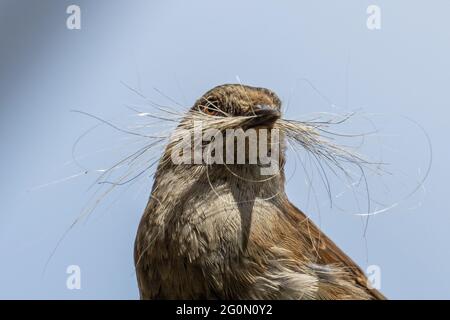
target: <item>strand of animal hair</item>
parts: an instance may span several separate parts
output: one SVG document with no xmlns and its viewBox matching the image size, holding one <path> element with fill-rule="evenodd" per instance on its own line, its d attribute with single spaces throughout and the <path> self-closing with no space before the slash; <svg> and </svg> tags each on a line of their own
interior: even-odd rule
<svg viewBox="0 0 450 320">
<path fill-rule="evenodd" d="M 323 167 L 321 159 L 326 161 L 323 161 L 327 167 L 336 177 L 340 178 L 334 168 L 338 169 L 349 179 L 349 173 L 342 163 L 346 163 L 354 165 L 360 170 L 365 182 L 366 190 L 368 212 L 370 212 L 370 194 L 364 169 L 364 167 L 370 167 L 375 164 L 379 165 L 382 164 L 368 161 L 358 154 L 324 139 L 319 133 L 317 129 L 320 125 L 296 121 L 280 120 L 276 123 L 285 133 L 288 139 L 298 143 L 315 158 L 315 162 L 320 168 L 319 173 L 328 193 L 331 205 L 332 202 L 331 191 L 329 182 L 324 168 Z M 326 121 L 327 126 L 331 121 Z M 353 137 L 358 135 L 350 135 Z"/>
<path fill-rule="evenodd" d="M 124 158 L 110 167 L 94 181 L 94 184 L 98 184 L 102 179 L 104 179 L 105 175 L 111 172 L 127 162 L 128 161 L 134 159 L 136 159 L 152 148 L 156 146 L 157 146 L 165 140 L 161 139 L 148 144 L 129 155 Z"/>
<path fill-rule="evenodd" d="M 143 174 L 147 172 L 156 165 L 159 161 L 159 156 L 154 156 L 156 157 L 153 157 L 149 160 L 144 163 L 146 163 L 150 162 L 150 164 L 146 166 L 133 176 L 127 180 L 124 181 L 119 183 L 118 182 L 110 181 L 106 180 L 98 182 L 98 184 L 111 184 L 117 186 L 121 186 L 127 184 L 143 175 Z M 131 167 L 128 171 L 129 171 L 133 170 L 132 169 Z"/>
<path fill-rule="evenodd" d="M 115 186 L 113 185 L 97 198 L 91 208 L 89 208 L 89 200 L 88 203 L 82 211 L 82 213 L 76 218 L 74 220 L 70 225 L 64 232 L 58 240 L 57 243 L 51 252 L 44 266 L 43 270 L 43 274 L 44 274 L 51 260 L 55 254 L 57 250 L 70 231 L 71 230 L 84 218 L 94 211 L 97 206 L 103 199 L 105 197 L 113 190 Z M 91 200 L 95 198 L 97 193 L 102 189 L 98 188 L 98 190 L 92 195 Z"/>
<path fill-rule="evenodd" d="M 143 116 L 155 119 L 156 120 L 161 120 L 171 122 L 178 123 L 180 119 L 182 119 L 183 116 L 181 112 L 177 112 L 165 109 L 161 107 L 153 107 L 167 115 L 164 116 L 155 114 L 150 112 L 146 112 L 139 109 L 136 106 L 126 105 L 127 108 L 137 113 L 138 116 Z"/>
<path fill-rule="evenodd" d="M 302 159 L 301 159 L 299 154 L 296 151 L 289 140 L 287 140 L 287 143 L 296 156 L 296 160 L 298 159 L 300 162 L 304 170 L 305 176 L 307 177 L 308 183 L 308 198 L 309 198 L 311 188 L 313 191 L 315 200 L 318 214 L 319 218 L 319 223 L 321 222 L 320 209 L 320 207 L 318 203 L 317 195 L 308 171 L 305 166 Z M 311 231 L 309 227 L 309 223 L 307 223 L 307 227 L 308 233 L 309 238 L 317 257 L 319 257 L 319 253 L 312 235 Z M 307 222 L 310 218 L 305 214 L 305 220 L 300 222 L 302 223 L 306 220 Z M 321 234 L 319 234 L 319 239 L 318 237 L 319 244 L 321 240 Z"/>
<path fill-rule="evenodd" d="M 137 89 L 129 85 L 123 81 L 121 81 L 121 84 L 141 98 L 143 98 L 145 102 L 146 102 L 155 107 L 162 107 L 166 108 L 171 109 L 171 106 L 165 106 L 157 103 L 150 99 L 140 91 Z M 177 102 L 173 99 L 164 94 L 158 89 L 154 87 L 153 89 L 164 97 L 168 99 L 170 101 L 180 106 L 183 106 Z"/>
</svg>

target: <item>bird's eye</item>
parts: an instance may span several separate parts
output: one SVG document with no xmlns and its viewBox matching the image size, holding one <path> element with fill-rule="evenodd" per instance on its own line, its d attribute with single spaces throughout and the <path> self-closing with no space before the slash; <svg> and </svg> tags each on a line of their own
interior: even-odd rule
<svg viewBox="0 0 450 320">
<path fill-rule="evenodd" d="M 206 114 L 211 115 L 218 115 L 218 111 L 212 106 L 201 106 L 201 111 Z"/>
<path fill-rule="evenodd" d="M 220 100 L 213 96 L 203 97 L 201 103 L 198 104 L 197 110 L 201 112 L 202 113 L 213 116 L 217 116 L 222 114 Z"/>
<path fill-rule="evenodd" d="M 219 103 L 216 99 L 210 98 L 204 100 L 207 100 L 203 102 L 199 107 L 199 111 L 208 115 L 215 116 L 219 115 L 221 113 L 219 107 Z"/>
</svg>

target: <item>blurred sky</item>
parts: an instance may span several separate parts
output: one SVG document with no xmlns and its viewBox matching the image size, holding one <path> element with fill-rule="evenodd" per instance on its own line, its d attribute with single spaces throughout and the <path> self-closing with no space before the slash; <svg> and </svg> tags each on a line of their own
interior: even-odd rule
<svg viewBox="0 0 450 320">
<path fill-rule="evenodd" d="M 369 264 L 381 266 L 382 290 L 389 298 L 450 298 L 450 281 L 446 274 L 450 260 L 450 214 L 448 199 L 449 124 L 450 40 L 449 1 L 435 0 L 432 5 L 424 1 L 234 1 L 128 1 L 0 0 L 0 138 L 1 142 L 0 175 L 1 208 L 0 215 L 0 298 L 113 299 L 136 299 L 138 293 L 133 267 L 133 243 L 136 229 L 152 184 L 148 175 L 139 181 L 139 188 L 117 193 L 117 200 L 94 211 L 88 221 L 75 225 L 61 242 L 45 269 L 46 263 L 59 240 L 92 196 L 90 186 L 97 177 L 90 173 L 42 188 L 33 187 L 80 173 L 80 168 L 71 163 L 73 146 L 76 139 L 98 121 L 69 111 L 73 109 L 86 111 L 106 119 L 132 124 L 126 104 L 145 104 L 122 83 L 137 89 L 153 100 L 172 105 L 154 87 L 186 107 L 215 85 L 237 81 L 237 75 L 243 83 L 273 89 L 289 106 L 287 116 L 295 119 L 308 112 L 362 110 L 371 116 L 385 140 L 394 146 L 387 151 L 394 162 L 391 191 L 401 200 L 398 184 L 407 178 L 394 174 L 401 171 L 413 176 L 423 176 L 429 157 L 429 149 L 421 129 L 406 117 L 418 122 L 428 132 L 433 148 L 433 166 L 423 188 L 387 213 L 371 217 L 366 233 L 360 217 L 349 214 L 338 214 L 336 208 L 324 205 L 320 215 L 305 202 L 303 170 L 293 171 L 293 156 L 288 159 L 288 171 L 293 174 L 287 189 L 292 202 L 309 213 L 327 234 L 365 269 Z M 104 142 L 116 142 L 116 132 L 104 129 L 101 133 L 84 137 L 82 147 L 86 151 L 98 150 Z M 67 30 L 66 9 L 71 3 L 81 6 L 81 30 Z M 366 9 L 371 3 L 380 6 L 382 17 L 381 30 L 368 30 Z M 81 267 L 81 290 L 68 290 L 66 269 L 70 264 Z M 94 160 L 84 159 L 86 165 L 119 161 L 121 153 L 97 153 Z M 365 151 L 374 154 L 378 153 L 374 140 L 367 142 Z M 323 189 L 318 188 L 319 202 L 326 203 L 327 197 Z M 374 177 L 374 192 L 382 194 Z M 351 207 L 350 197 L 344 202 Z"/>
</svg>

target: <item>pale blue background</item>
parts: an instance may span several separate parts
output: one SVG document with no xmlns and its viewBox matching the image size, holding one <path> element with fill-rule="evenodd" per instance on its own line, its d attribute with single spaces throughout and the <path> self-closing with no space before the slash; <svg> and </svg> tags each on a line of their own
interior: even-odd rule
<svg viewBox="0 0 450 320">
<path fill-rule="evenodd" d="M 0 0 L 0 132 L 1 146 L 0 169 L 0 298 L 115 299 L 135 299 L 138 294 L 133 268 L 132 251 L 135 232 L 151 186 L 151 178 L 145 177 L 140 185 L 141 193 L 125 193 L 112 205 L 95 211 L 90 220 L 75 227 L 62 242 L 43 274 L 44 265 L 61 235 L 79 214 L 90 195 L 86 190 L 96 176 L 88 175 L 40 189 L 32 189 L 38 185 L 80 172 L 74 165 L 63 166 L 71 157 L 71 148 L 77 138 L 96 121 L 68 111 L 77 108 L 112 120 L 125 111 L 124 104 L 139 101 L 120 81 L 126 82 L 156 100 L 164 101 L 152 88 L 157 88 L 184 104 L 190 104 L 205 91 L 218 84 L 236 81 L 237 74 L 244 83 L 272 88 L 285 100 L 293 96 L 288 115 L 293 118 L 305 112 L 330 110 L 330 105 L 300 79 L 307 78 L 333 103 L 349 108 L 361 108 L 370 113 L 392 113 L 409 116 L 425 127 L 433 143 L 433 167 L 425 185 L 427 192 L 419 199 L 412 199 L 413 209 L 400 206 L 383 215 L 371 218 L 367 234 L 367 249 L 362 235 L 363 229 L 360 219 L 350 215 L 335 215 L 332 209 L 321 214 L 321 227 L 364 268 L 369 264 L 380 265 L 382 272 L 382 290 L 389 298 L 450 298 L 450 279 L 447 272 L 450 261 L 449 150 L 450 22 L 448 18 L 450 3 L 444 0 L 422 1 L 165 1 L 50 1 Z M 66 6 L 77 3 L 82 8 L 82 31 L 66 30 Z M 382 10 L 382 30 L 371 31 L 366 28 L 366 9 L 369 4 L 378 4 Z M 412 143 L 411 155 L 427 155 L 426 145 L 422 141 L 416 145 L 406 132 L 410 122 L 400 121 L 396 129 L 405 144 Z M 80 265 L 82 272 L 82 290 L 66 289 L 66 267 L 72 264 Z M 288 188 L 292 201 L 303 208 L 302 197 L 298 195 L 303 174 L 300 169 Z M 406 171 L 416 170 L 413 157 L 402 151 L 396 156 Z M 96 150 L 95 136 L 84 140 L 85 148 Z M 420 200 L 421 207 L 413 207 Z"/>
</svg>

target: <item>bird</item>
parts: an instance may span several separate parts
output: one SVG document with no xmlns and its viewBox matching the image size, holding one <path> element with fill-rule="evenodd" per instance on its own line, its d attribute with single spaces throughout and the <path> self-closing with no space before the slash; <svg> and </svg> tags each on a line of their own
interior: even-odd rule
<svg viewBox="0 0 450 320">
<path fill-rule="evenodd" d="M 134 249 L 134 260 L 140 299 L 201 299 L 238 300 L 242 299 L 283 300 L 377 300 L 386 299 L 382 293 L 371 287 L 362 269 L 316 226 L 310 218 L 289 200 L 285 190 L 286 135 L 282 131 L 276 145 L 279 152 L 276 156 L 278 171 L 270 174 L 262 174 L 260 161 L 249 163 L 174 163 L 173 156 L 180 139 L 194 130 L 194 122 L 200 119 L 206 128 L 216 128 L 221 135 L 228 129 L 237 129 L 273 132 L 282 121 L 281 100 L 274 92 L 265 88 L 239 84 L 221 84 L 203 94 L 185 114 L 176 128 L 161 157 L 154 175 L 154 182 L 149 198 L 137 230 Z M 201 142 L 198 146 L 203 153 L 214 140 L 221 140 L 217 138 Z M 268 154 L 275 150 L 273 141 L 267 141 Z M 212 155 L 222 157 L 220 148 L 216 148 Z M 250 155 L 246 153 L 244 157 L 247 161 Z"/>
</svg>

